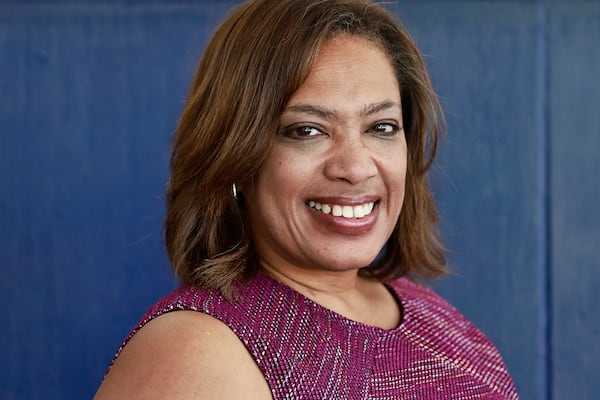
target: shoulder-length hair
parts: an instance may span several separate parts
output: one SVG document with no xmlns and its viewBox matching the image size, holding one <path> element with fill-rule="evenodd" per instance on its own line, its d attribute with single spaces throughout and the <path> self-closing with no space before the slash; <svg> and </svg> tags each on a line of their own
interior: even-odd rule
<svg viewBox="0 0 600 400">
<path fill-rule="evenodd" d="M 400 85 L 403 119 L 408 149 L 408 163 L 404 204 L 398 221 L 384 253 L 375 263 L 362 269 L 361 273 L 374 276 L 384 281 L 406 275 L 432 279 L 445 273 L 445 251 L 438 237 L 437 227 L 438 213 L 430 192 L 426 172 L 433 163 L 439 136 L 444 127 L 443 115 L 418 49 L 403 26 L 382 6 L 362 0 L 251 0 L 238 7 L 215 32 L 200 61 L 181 117 L 175 133 L 170 167 L 171 172 L 167 193 L 167 212 L 165 222 L 166 243 L 173 270 L 184 283 L 218 289 L 231 300 L 236 283 L 251 275 L 259 268 L 244 208 L 243 195 L 233 196 L 232 184 L 243 186 L 259 173 L 276 133 L 280 116 L 289 100 L 308 77 L 323 43 L 339 35 L 354 35 L 374 42 L 389 55 Z"/>
</svg>

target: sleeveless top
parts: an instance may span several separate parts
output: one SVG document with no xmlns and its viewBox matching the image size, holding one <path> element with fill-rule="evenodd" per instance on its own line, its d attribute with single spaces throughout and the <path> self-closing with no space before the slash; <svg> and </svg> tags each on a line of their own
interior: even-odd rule
<svg viewBox="0 0 600 400">
<path fill-rule="evenodd" d="M 407 279 L 401 278 L 386 285 L 401 305 L 403 318 L 398 327 L 388 330 L 356 322 L 319 305 L 298 292 L 266 275 L 261 273 L 239 288 L 237 302 L 233 304 L 224 299 L 218 291 L 188 286 L 178 288 L 156 303 L 146 314 L 127 338 L 117 353 L 116 358 L 129 339 L 149 321 L 165 313 L 177 310 L 191 310 L 207 314 L 224 322 L 239 338 L 257 363 L 270 387 L 273 399 L 405 399 L 454 399 L 518 399 L 512 380 L 497 349 L 474 325 L 434 292 Z"/>
</svg>

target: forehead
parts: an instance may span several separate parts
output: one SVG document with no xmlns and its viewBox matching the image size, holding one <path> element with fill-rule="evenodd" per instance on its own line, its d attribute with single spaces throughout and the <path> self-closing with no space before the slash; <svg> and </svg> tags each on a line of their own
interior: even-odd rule
<svg viewBox="0 0 600 400">
<path fill-rule="evenodd" d="M 290 104 L 300 101 L 315 100 L 348 104 L 354 101 L 363 106 L 365 101 L 374 102 L 386 100 L 400 103 L 399 83 L 389 55 L 376 43 L 360 37 L 344 35 L 329 40 L 321 46 L 315 62 L 306 80 L 291 98 Z"/>
<path fill-rule="evenodd" d="M 371 40 L 357 36 L 345 35 L 339 35 L 323 43 L 319 50 L 316 61 L 311 72 L 312 73 L 324 68 L 331 68 L 337 65 L 339 68 L 348 67 L 359 68 L 378 64 L 382 67 L 388 67 L 391 73 L 394 71 L 391 60 L 383 48 L 377 43 Z"/>
</svg>

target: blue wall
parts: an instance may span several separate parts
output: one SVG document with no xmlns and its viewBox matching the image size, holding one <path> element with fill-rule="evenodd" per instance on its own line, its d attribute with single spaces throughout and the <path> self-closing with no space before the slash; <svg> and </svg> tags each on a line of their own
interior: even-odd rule
<svg viewBox="0 0 600 400">
<path fill-rule="evenodd" d="M 161 228 L 170 136 L 180 111 L 194 67 L 211 31 L 235 1 L 50 1 L 1 1 L 0 8 L 0 301 L 4 309 L 0 334 L 0 399 L 79 399 L 92 397 L 116 348 L 147 307 L 174 285 L 162 244 Z M 600 391 L 600 318 L 594 289 L 600 285 L 600 262 L 595 252 L 600 242 L 600 179 L 600 1 L 489 1 L 399 1 L 398 11 L 426 55 L 435 86 L 447 113 L 449 132 L 435 169 L 434 182 L 454 274 L 434 286 L 493 339 L 503 354 L 523 399 L 593 399 Z"/>
</svg>

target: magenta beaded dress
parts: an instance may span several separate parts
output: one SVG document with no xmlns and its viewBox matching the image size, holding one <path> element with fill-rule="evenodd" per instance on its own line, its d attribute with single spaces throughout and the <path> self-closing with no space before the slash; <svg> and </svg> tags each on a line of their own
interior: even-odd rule
<svg viewBox="0 0 600 400">
<path fill-rule="evenodd" d="M 319 305 L 294 290 L 263 274 L 259 274 L 240 289 L 238 302 L 232 305 L 216 291 L 185 286 L 175 290 L 154 305 L 128 337 L 123 345 L 144 325 L 161 314 L 177 310 L 191 310 L 208 314 L 224 322 L 242 341 L 262 371 L 275 399 L 400 399 L 407 400 L 441 399 L 445 400 L 478 399 L 518 399 L 513 383 L 496 348 L 478 329 L 456 310 L 432 291 L 403 278 L 387 285 L 402 306 L 403 320 L 396 329 L 386 330 L 353 321 Z"/>
</svg>

